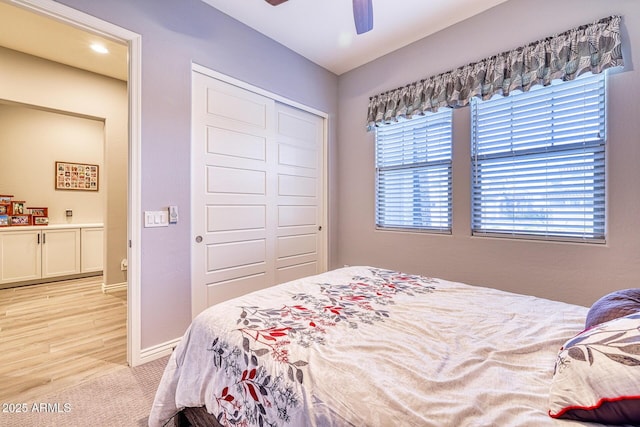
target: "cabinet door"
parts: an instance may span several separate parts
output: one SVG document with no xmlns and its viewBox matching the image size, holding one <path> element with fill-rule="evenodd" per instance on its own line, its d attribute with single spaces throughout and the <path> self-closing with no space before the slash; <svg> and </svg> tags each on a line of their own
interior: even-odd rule
<svg viewBox="0 0 640 427">
<path fill-rule="evenodd" d="M 7 283 L 38 279 L 41 277 L 41 236 L 40 231 L 11 231 L 11 232 L 0 232 L 0 283 Z"/>
<path fill-rule="evenodd" d="M 104 238 L 103 240 L 104 228 L 83 228 L 81 231 L 81 273 L 103 271 L 104 248 L 103 246 Z"/>
<path fill-rule="evenodd" d="M 80 273 L 80 228 L 74 228 L 72 229 L 55 229 L 42 231 L 42 278 L 68 275 Z"/>
</svg>

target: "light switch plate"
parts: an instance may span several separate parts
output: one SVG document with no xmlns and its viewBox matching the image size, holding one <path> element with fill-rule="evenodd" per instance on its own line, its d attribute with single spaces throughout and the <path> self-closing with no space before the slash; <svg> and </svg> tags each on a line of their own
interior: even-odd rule
<svg viewBox="0 0 640 427">
<path fill-rule="evenodd" d="M 144 211 L 144 224 L 145 228 L 154 227 L 168 227 L 168 211 L 165 210 L 161 211 Z"/>
</svg>

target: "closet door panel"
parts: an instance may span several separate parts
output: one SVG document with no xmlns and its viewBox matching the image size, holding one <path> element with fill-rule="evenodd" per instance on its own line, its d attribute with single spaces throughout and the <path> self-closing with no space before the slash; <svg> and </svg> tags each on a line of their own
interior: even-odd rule
<svg viewBox="0 0 640 427">
<path fill-rule="evenodd" d="M 284 281 L 319 272 L 324 259 L 319 244 L 320 225 L 323 209 L 323 182 L 324 118 L 279 103 L 271 98 L 194 71 L 192 93 L 192 264 L 192 316 L 196 315 L 210 305 Z"/>
</svg>

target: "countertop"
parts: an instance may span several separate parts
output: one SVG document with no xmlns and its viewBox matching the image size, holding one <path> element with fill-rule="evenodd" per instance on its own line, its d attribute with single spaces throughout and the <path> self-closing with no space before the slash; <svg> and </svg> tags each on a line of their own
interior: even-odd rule
<svg viewBox="0 0 640 427">
<path fill-rule="evenodd" d="M 0 232 L 17 231 L 32 231 L 36 230 L 43 231 L 57 229 L 87 228 L 97 228 L 104 227 L 104 223 L 66 223 L 64 224 L 35 225 L 25 226 L 10 226 L 0 227 Z"/>
</svg>

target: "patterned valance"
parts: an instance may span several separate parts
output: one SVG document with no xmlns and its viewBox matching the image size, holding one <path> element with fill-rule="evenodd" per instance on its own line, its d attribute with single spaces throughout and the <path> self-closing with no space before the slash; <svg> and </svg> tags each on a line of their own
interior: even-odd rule
<svg viewBox="0 0 640 427">
<path fill-rule="evenodd" d="M 528 91 L 535 84 L 549 85 L 554 79 L 571 80 L 586 72 L 599 73 L 609 68 L 623 65 L 620 31 L 620 16 L 612 16 L 597 21 L 489 58 L 371 97 L 368 109 L 367 127 L 370 131 L 376 126 L 396 121 L 401 117 L 409 118 L 413 115 L 436 110 L 442 107 L 458 108 L 468 105 L 472 97 L 487 99 L 498 93 L 507 96 L 514 90 Z"/>
</svg>

